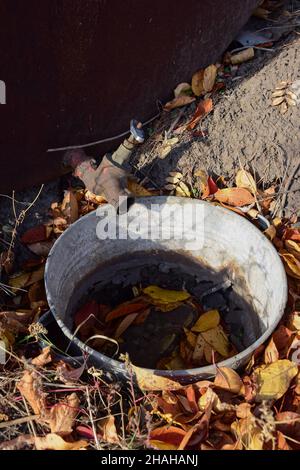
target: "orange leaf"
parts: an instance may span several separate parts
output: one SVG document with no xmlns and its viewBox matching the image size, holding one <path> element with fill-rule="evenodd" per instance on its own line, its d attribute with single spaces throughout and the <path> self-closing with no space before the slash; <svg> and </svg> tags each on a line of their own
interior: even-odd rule
<svg viewBox="0 0 300 470">
<path fill-rule="evenodd" d="M 130 303 L 126 302 L 120 305 L 110 312 L 108 314 L 106 317 L 105 321 L 108 322 L 117 318 L 133 313 L 137 313 L 144 309 L 147 305 L 146 303 L 138 302 L 133 302 L 131 301 Z"/>
<path fill-rule="evenodd" d="M 201 101 L 200 101 L 192 118 L 186 126 L 188 130 L 193 130 L 201 119 L 205 116 L 210 112 L 212 111 L 213 107 L 213 103 L 211 98 L 208 98 Z"/>
<path fill-rule="evenodd" d="M 150 439 L 152 440 L 159 441 L 169 444 L 173 446 L 179 447 L 179 446 L 186 434 L 187 433 L 183 430 L 174 426 L 164 426 L 155 429 L 151 431 L 150 435 Z"/>
<path fill-rule="evenodd" d="M 249 205 L 255 202 L 255 198 L 247 189 L 241 188 L 226 188 L 217 191 L 214 195 L 214 199 L 218 201 L 232 206 L 236 206 L 241 207 L 239 206 Z"/>
</svg>

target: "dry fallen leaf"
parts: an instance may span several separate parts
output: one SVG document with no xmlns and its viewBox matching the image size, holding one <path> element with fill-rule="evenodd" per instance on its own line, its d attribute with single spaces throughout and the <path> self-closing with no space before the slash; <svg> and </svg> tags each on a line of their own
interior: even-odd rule
<svg viewBox="0 0 300 470">
<path fill-rule="evenodd" d="M 238 374 L 232 369 L 225 367 L 219 367 L 217 370 L 217 374 L 214 381 L 214 385 L 218 387 L 229 391 L 236 394 L 239 394 L 243 386 L 243 382 L 242 381 Z"/>
<path fill-rule="evenodd" d="M 88 441 L 83 440 L 70 442 L 65 441 L 62 437 L 54 433 L 52 433 L 42 437 L 34 437 L 34 442 L 36 450 L 77 450 L 85 448 L 89 445 Z"/>
<path fill-rule="evenodd" d="M 237 187 L 242 188 L 248 189 L 252 194 L 256 194 L 257 192 L 257 187 L 254 179 L 252 175 L 247 171 L 243 169 L 241 169 L 237 172 L 236 179 L 236 183 Z"/>
<path fill-rule="evenodd" d="M 277 400 L 283 396 L 287 391 L 292 380 L 298 373 L 298 368 L 296 364 L 286 359 L 282 360 L 279 360 L 268 365 L 264 365 L 259 367 L 254 370 L 253 375 L 257 388 L 257 392 L 254 400 L 258 402 L 265 400 Z"/>
<path fill-rule="evenodd" d="M 174 94 L 175 98 L 176 98 L 181 95 L 186 95 L 190 93 L 192 91 L 191 86 L 189 83 L 184 82 L 177 85 L 177 86 L 174 90 Z"/>
<path fill-rule="evenodd" d="M 17 291 L 18 289 L 22 289 L 31 285 L 43 279 L 44 277 L 44 271 L 45 267 L 41 266 L 40 268 L 36 270 L 31 272 L 27 272 L 16 276 L 11 276 L 9 280 L 9 284 L 11 287 Z"/>
<path fill-rule="evenodd" d="M 42 390 L 41 379 L 39 375 L 34 371 L 25 370 L 22 377 L 17 385 L 17 387 L 22 395 L 27 401 L 33 410 L 35 414 L 43 416 L 47 408 L 46 405 L 46 396 Z"/>
<path fill-rule="evenodd" d="M 255 198 L 247 189 L 241 188 L 224 188 L 226 189 L 221 189 L 217 191 L 214 195 L 214 199 L 222 203 L 227 204 L 231 206 L 236 206 L 241 207 L 246 205 L 250 205 L 255 202 Z"/>
<path fill-rule="evenodd" d="M 75 424 L 75 420 L 79 410 L 79 399 L 75 392 L 66 397 L 66 399 L 55 404 L 49 411 L 47 419 L 52 433 L 58 434 L 62 436 L 71 434 Z"/>
<path fill-rule="evenodd" d="M 143 289 L 143 293 L 150 297 L 151 299 L 156 300 L 160 302 L 170 304 L 168 303 L 173 303 L 180 302 L 186 300 L 190 297 L 189 293 L 185 291 L 179 291 L 163 289 L 157 286 L 151 285 Z"/>
<path fill-rule="evenodd" d="M 68 223 L 71 224 L 77 220 L 79 215 L 77 198 L 72 190 L 67 190 L 66 192 L 65 190 L 65 195 L 61 205 L 61 209 L 63 214 L 66 218 Z"/>
<path fill-rule="evenodd" d="M 213 64 L 205 68 L 200 70 L 193 75 L 192 80 L 192 91 L 196 96 L 200 96 L 212 90 L 214 86 L 216 78 L 217 72 L 217 67 Z"/>
<path fill-rule="evenodd" d="M 220 316 L 218 310 L 211 310 L 201 315 L 195 324 L 192 328 L 191 331 L 196 332 L 203 332 L 213 328 L 215 328 L 219 325 L 220 321 Z"/>
<path fill-rule="evenodd" d="M 166 447 L 164 445 L 164 450 L 174 450 L 174 448 L 178 449 L 182 441 L 186 434 L 186 431 L 183 430 L 174 426 L 163 426 L 150 431 L 150 445 L 154 440 L 157 448 L 161 448 L 163 443 Z"/>
<path fill-rule="evenodd" d="M 300 279 L 300 262 L 294 255 L 290 253 L 286 250 L 279 250 L 279 253 L 284 263 L 287 274 L 296 279 Z"/>
<path fill-rule="evenodd" d="M 153 190 L 152 192 L 148 190 L 131 178 L 128 178 L 127 189 L 135 196 L 140 197 L 144 197 L 153 196 L 154 194 Z"/>
<path fill-rule="evenodd" d="M 115 424 L 115 417 L 111 415 L 110 415 L 99 422 L 99 427 L 102 437 L 102 439 L 106 442 L 112 444 L 118 444 L 121 442 L 120 441 Z"/>
<path fill-rule="evenodd" d="M 228 357 L 229 353 L 229 341 L 221 325 L 220 325 L 215 328 L 202 332 L 201 334 L 204 339 L 211 347 L 214 350 L 220 354 L 224 357 Z M 210 361 L 211 363 L 211 358 Z"/>
<path fill-rule="evenodd" d="M 195 97 L 193 97 L 186 95 L 180 95 L 178 96 L 172 100 L 170 102 L 166 103 L 163 109 L 166 111 L 170 111 L 176 108 L 184 106 L 189 104 L 195 101 Z"/>
<path fill-rule="evenodd" d="M 255 52 L 254 54 L 254 49 L 251 47 L 231 56 L 230 59 L 232 65 L 238 65 L 243 63 L 254 58 Z"/>
</svg>

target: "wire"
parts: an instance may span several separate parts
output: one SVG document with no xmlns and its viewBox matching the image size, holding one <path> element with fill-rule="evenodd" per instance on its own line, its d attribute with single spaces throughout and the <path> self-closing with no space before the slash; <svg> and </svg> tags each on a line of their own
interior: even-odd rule
<svg viewBox="0 0 300 470">
<path fill-rule="evenodd" d="M 112 141 L 117 140 L 123 137 L 124 137 L 130 133 L 130 130 L 127 131 L 122 133 L 121 134 L 95 141 L 86 144 L 78 145 L 74 145 L 62 147 L 55 148 L 51 148 L 47 150 L 48 154 L 50 152 L 64 151 L 82 148 L 85 148 L 97 145 L 103 143 Z M 143 127 L 144 126 L 150 123 L 159 117 L 161 113 L 159 112 L 154 116 L 150 119 L 143 123 Z"/>
</svg>

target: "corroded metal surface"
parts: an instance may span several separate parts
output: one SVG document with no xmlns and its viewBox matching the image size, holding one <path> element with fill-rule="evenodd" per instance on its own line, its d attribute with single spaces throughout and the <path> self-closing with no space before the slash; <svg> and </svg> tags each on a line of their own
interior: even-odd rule
<svg viewBox="0 0 300 470">
<path fill-rule="evenodd" d="M 168 0 L 49 0 L 25 2 L 21 0 L 2 0 L 0 4 L 0 36 L 1 58 L 0 79 L 6 82 L 7 104 L 0 107 L 0 137 L 1 191 L 8 191 L 44 181 L 58 175 L 61 170 L 61 153 L 46 154 L 47 148 L 84 143 L 117 134 L 127 129 L 130 118 L 134 116 L 144 120 L 155 114 L 157 100 L 165 101 L 176 84 L 189 79 L 194 70 L 213 62 L 228 45 L 249 16 L 257 0 L 193 0 L 189 2 Z M 92 148 L 95 155 L 99 155 L 115 146 L 116 142 Z"/>
</svg>

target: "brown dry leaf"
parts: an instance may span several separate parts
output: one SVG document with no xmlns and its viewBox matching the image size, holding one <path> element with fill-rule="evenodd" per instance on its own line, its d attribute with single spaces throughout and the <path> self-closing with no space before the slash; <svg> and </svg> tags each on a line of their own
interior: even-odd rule
<svg viewBox="0 0 300 470">
<path fill-rule="evenodd" d="M 132 313 L 123 318 L 116 331 L 114 335 L 114 338 L 117 339 L 121 337 L 122 335 L 137 318 L 139 316 L 139 312 L 137 313 Z"/>
<path fill-rule="evenodd" d="M 236 414 L 238 418 L 242 418 L 242 419 L 246 418 L 250 418 L 252 414 L 251 411 L 251 405 L 248 403 L 244 402 L 237 406 L 236 410 Z"/>
<path fill-rule="evenodd" d="M 247 205 L 249 205 L 255 202 L 255 198 L 247 189 L 243 188 L 226 188 L 217 191 L 214 195 L 214 199 L 222 203 L 227 204 L 231 206 L 241 207 Z"/>
<path fill-rule="evenodd" d="M 194 74 L 192 78 L 192 85 L 191 83 L 193 93 L 197 96 L 199 96 L 205 93 L 204 90 L 203 82 L 204 80 L 204 69 L 201 69 Z"/>
<path fill-rule="evenodd" d="M 78 411 L 79 403 L 79 399 L 76 393 L 71 393 L 73 394 L 68 395 L 64 401 L 60 401 L 51 408 L 49 412 L 48 420 L 51 431 L 51 433 L 55 433 L 61 435 L 68 435 L 72 433 L 73 428 Z"/>
<path fill-rule="evenodd" d="M 12 277 L 10 277 L 9 281 L 9 285 L 14 289 L 12 290 L 22 289 L 31 285 L 43 279 L 44 277 L 44 271 L 45 267 L 43 266 L 42 265 L 39 269 L 31 272 L 25 273 Z"/>
<path fill-rule="evenodd" d="M 217 374 L 214 381 L 214 385 L 218 387 L 229 391 L 236 394 L 239 394 L 243 386 L 243 383 L 237 372 L 229 368 L 225 367 L 219 367 L 217 370 Z"/>
<path fill-rule="evenodd" d="M 276 362 L 279 358 L 279 353 L 272 337 L 268 345 L 265 350 L 264 355 L 264 360 L 265 364 L 270 364 Z"/>
<path fill-rule="evenodd" d="M 51 355 L 51 350 L 50 346 L 46 346 L 48 347 L 43 348 L 42 353 L 33 359 L 32 359 L 31 363 L 36 366 L 38 367 L 42 367 L 49 363 L 51 363 L 52 360 Z"/>
<path fill-rule="evenodd" d="M 255 52 L 254 54 L 254 49 L 251 47 L 231 56 L 230 60 L 232 65 L 238 65 L 243 63 L 254 58 Z"/>
<path fill-rule="evenodd" d="M 257 393 L 254 400 L 258 402 L 265 400 L 277 400 L 283 396 L 287 391 L 292 380 L 298 373 L 298 368 L 296 364 L 286 359 L 282 360 L 279 360 L 271 364 L 261 366 L 255 369 L 253 373 L 253 377 L 257 387 Z"/>
<path fill-rule="evenodd" d="M 54 239 L 53 241 L 49 241 L 39 242 L 27 245 L 27 248 L 35 254 L 39 256 L 46 257 L 47 257 L 54 243 Z"/>
<path fill-rule="evenodd" d="M 193 130 L 201 119 L 211 112 L 213 108 L 213 102 L 211 98 L 207 98 L 201 101 L 200 101 L 198 105 L 194 114 L 189 122 L 184 126 L 181 126 L 191 130 Z"/>
<path fill-rule="evenodd" d="M 84 199 L 88 202 L 98 205 L 106 203 L 106 201 L 105 197 L 101 195 L 97 195 L 88 190 L 86 190 L 84 194 Z"/>
<path fill-rule="evenodd" d="M 196 96 L 200 96 L 208 92 L 212 91 L 215 83 L 217 72 L 217 67 L 213 64 L 206 68 L 198 71 L 193 75 L 192 80 L 192 91 Z"/>
<path fill-rule="evenodd" d="M 71 224 L 75 222 L 78 218 L 79 215 L 78 204 L 77 198 L 72 190 L 66 190 L 65 193 L 64 198 L 61 205 L 61 209 L 63 214 L 66 218 L 68 223 Z"/>
<path fill-rule="evenodd" d="M 119 436 L 118 436 L 115 424 L 115 417 L 111 415 L 106 418 L 100 422 L 99 426 L 100 432 L 101 430 L 102 439 L 106 442 L 112 444 L 119 444 L 120 442 Z"/>
<path fill-rule="evenodd" d="M 257 186 L 253 177 L 249 172 L 243 169 L 240 169 L 237 173 L 235 181 L 236 181 L 236 183 L 237 187 L 242 188 L 248 189 L 252 194 L 256 194 L 257 192 Z"/>
<path fill-rule="evenodd" d="M 34 442 L 36 450 L 77 450 L 85 448 L 89 446 L 89 442 L 84 440 L 69 442 L 65 441 L 62 437 L 54 433 L 50 433 L 45 436 L 41 437 L 34 437 Z"/>
<path fill-rule="evenodd" d="M 294 278 L 299 279 L 300 279 L 300 261 L 292 254 L 287 251 L 282 249 L 283 250 L 279 250 L 279 253 L 284 263 L 287 274 Z"/>
<path fill-rule="evenodd" d="M 186 431 L 183 430 L 174 426 L 163 426 L 150 431 L 150 443 L 154 442 L 163 443 L 169 447 L 165 447 L 165 450 L 174 450 L 174 446 L 177 450 L 186 434 Z"/>
<path fill-rule="evenodd" d="M 153 191 L 151 192 L 138 183 L 133 179 L 132 178 L 128 178 L 127 187 L 130 192 L 135 196 L 138 197 L 143 197 L 152 196 L 156 193 Z"/>
<path fill-rule="evenodd" d="M 33 410 L 35 414 L 40 415 L 44 415 L 46 408 L 46 394 L 42 393 L 42 388 L 40 376 L 34 371 L 25 370 L 22 377 L 17 385 L 17 387 L 22 395 L 27 401 Z"/>
<path fill-rule="evenodd" d="M 300 312 L 296 311 L 294 311 L 289 315 L 288 324 L 288 328 L 293 331 L 300 331 Z"/>
<path fill-rule="evenodd" d="M 278 450 L 292 450 L 290 446 L 288 444 L 286 439 L 282 433 L 278 431 L 277 432 L 277 444 Z"/>
<path fill-rule="evenodd" d="M 195 101 L 195 97 L 187 96 L 189 95 L 180 95 L 178 96 L 166 104 L 163 109 L 166 111 L 170 111 L 176 108 L 184 106 L 189 104 Z"/>
<path fill-rule="evenodd" d="M 260 205 L 264 210 L 268 212 L 270 209 L 271 204 L 274 199 L 275 194 L 275 186 L 272 186 L 270 187 L 264 191 L 259 191 L 259 194 L 261 198 L 264 198 L 259 200 Z"/>
<path fill-rule="evenodd" d="M 276 233 L 276 228 L 272 225 L 271 225 L 263 232 L 270 241 L 273 241 L 276 236 L 277 232 Z"/>
<path fill-rule="evenodd" d="M 212 91 L 216 80 L 217 72 L 217 67 L 213 64 L 209 66 L 204 70 L 203 85 L 204 92 L 207 93 Z"/>
</svg>

